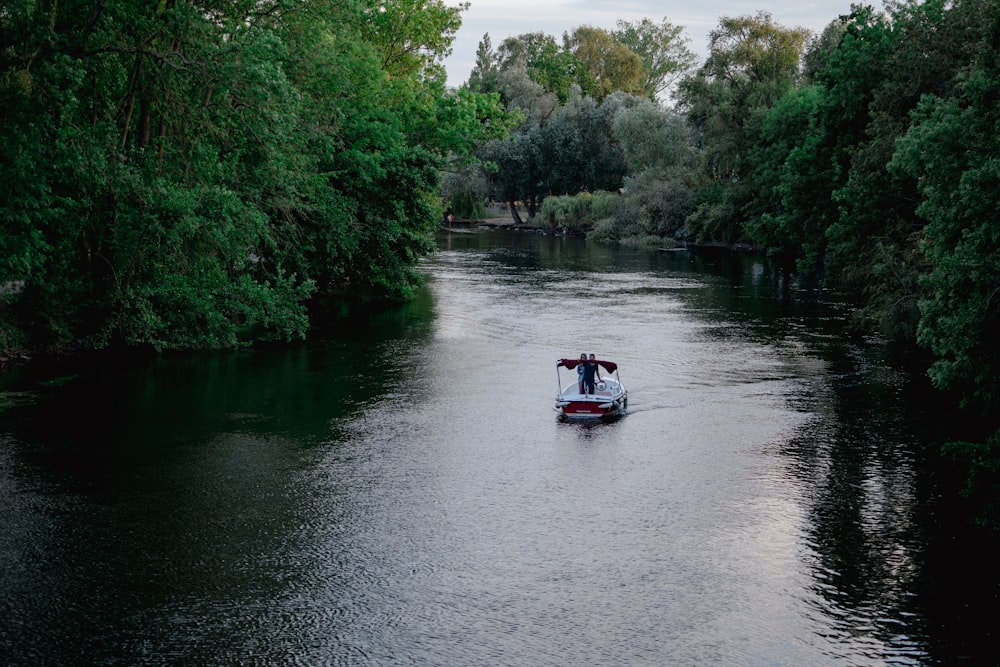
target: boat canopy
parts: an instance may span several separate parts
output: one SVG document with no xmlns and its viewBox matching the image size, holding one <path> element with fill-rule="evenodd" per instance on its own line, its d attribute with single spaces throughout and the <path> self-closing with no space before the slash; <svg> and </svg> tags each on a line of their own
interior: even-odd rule
<svg viewBox="0 0 1000 667">
<path fill-rule="evenodd" d="M 568 369 L 572 369 L 585 360 L 575 359 L 561 359 L 557 361 L 557 367 L 564 367 Z M 602 360 L 596 360 L 596 363 L 603 368 L 609 373 L 613 373 L 617 371 L 617 364 L 614 362 Z"/>
</svg>

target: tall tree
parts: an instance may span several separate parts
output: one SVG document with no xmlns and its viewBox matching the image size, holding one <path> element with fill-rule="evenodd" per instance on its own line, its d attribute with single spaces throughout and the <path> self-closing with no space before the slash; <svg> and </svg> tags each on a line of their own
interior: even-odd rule
<svg viewBox="0 0 1000 667">
<path fill-rule="evenodd" d="M 762 115 L 787 92 L 795 87 L 799 77 L 798 65 L 809 32 L 801 28 L 785 28 L 775 23 L 769 13 L 759 12 L 756 16 L 722 17 L 717 28 L 710 33 L 710 54 L 704 65 L 694 74 L 681 81 L 679 93 L 681 107 L 701 134 L 703 171 L 716 194 L 701 203 L 693 221 L 702 231 L 698 236 L 704 239 L 733 243 L 742 238 L 740 210 L 755 194 L 747 186 L 745 178 L 753 168 L 748 158 Z"/>
<path fill-rule="evenodd" d="M 811 72 L 812 84 L 790 92 L 762 118 L 758 136 L 749 155 L 753 162 L 754 183 L 750 186 L 764 195 L 756 201 L 749 202 L 744 209 L 751 238 L 803 273 L 819 271 L 827 259 L 828 231 L 838 221 L 839 211 L 834 195 L 846 182 L 852 156 L 865 138 L 870 119 L 869 110 L 874 89 L 883 75 L 888 49 L 888 21 L 886 16 L 868 7 L 855 6 L 851 14 L 835 20 L 824 32 L 825 38 L 812 42 L 804 60 L 816 68 Z"/>
<path fill-rule="evenodd" d="M 980 427 L 967 429 L 969 439 L 945 444 L 944 453 L 968 465 L 965 493 L 975 504 L 979 522 L 1000 527 L 1000 349 L 995 342 L 1000 338 L 1000 239 L 997 216 L 1000 187 L 1000 143 L 996 130 L 1000 122 L 1000 17 L 993 3 L 968 0 L 956 4 L 952 11 L 975 22 L 965 33 L 973 56 L 969 66 L 957 76 L 954 94 L 929 94 L 923 97 L 912 114 L 912 124 L 900 139 L 890 167 L 916 179 L 923 200 L 916 211 L 927 223 L 919 249 L 930 269 L 921 276 L 920 320 L 916 338 L 936 356 L 929 375 L 936 386 L 957 394 L 970 414 L 964 425 Z"/>
<path fill-rule="evenodd" d="M 929 373 L 938 387 L 958 391 L 967 404 L 996 418 L 1000 415 L 1000 318 L 1000 228 L 996 217 L 1000 198 L 1000 140 L 996 132 L 1000 118 L 1000 58 L 1000 14 L 986 24 L 987 35 L 975 40 L 976 56 L 968 72 L 962 75 L 954 95 L 926 94 L 913 113 L 914 122 L 898 143 L 891 165 L 893 171 L 901 171 L 916 179 L 923 200 L 916 212 L 927 222 L 919 249 L 930 270 L 921 277 L 925 293 L 918 306 L 921 314 L 918 339 L 935 353 L 936 360 Z M 969 9 L 984 3 L 967 1 L 959 4 Z"/>
<path fill-rule="evenodd" d="M 903 1 L 892 6 L 891 15 L 883 19 L 851 22 L 838 50 L 820 77 L 832 84 L 831 92 L 852 92 L 863 82 L 866 106 L 859 118 L 864 126 L 862 134 L 850 133 L 856 139 L 845 153 L 848 167 L 843 183 L 833 194 L 840 214 L 828 231 L 828 275 L 846 290 L 864 297 L 864 317 L 888 336 L 912 339 L 919 321 L 919 277 L 927 269 L 918 250 L 925 224 L 915 213 L 920 196 L 917 181 L 904 172 L 889 172 L 886 167 L 892 158 L 898 138 L 905 134 L 910 122 L 910 113 L 923 94 L 951 95 L 956 76 L 970 61 L 969 47 L 981 40 L 983 7 L 968 10 L 969 3 L 953 3 L 947 0 Z M 842 85 L 854 81 L 854 88 Z"/>
<path fill-rule="evenodd" d="M 577 94 L 568 101 L 542 130 L 542 138 L 546 157 L 544 182 L 547 193 L 561 194 L 566 193 L 575 194 L 582 191 L 611 190 L 618 189 L 627 170 L 621 146 L 615 142 L 612 127 L 613 116 L 618 106 L 613 98 L 606 98 L 605 104 L 599 104 L 596 99 Z"/>
<path fill-rule="evenodd" d="M 455 6 L 448 6 L 441 0 L 375 0 L 363 10 L 364 19 L 361 25 L 361 36 L 379 51 L 381 69 L 394 76 L 424 72 L 440 63 L 451 51 L 451 44 L 461 24 L 460 12 L 468 9 L 469 2 L 459 3 Z"/>
<path fill-rule="evenodd" d="M 748 189 L 755 194 L 745 202 L 742 210 L 749 239 L 777 259 L 787 269 L 808 273 L 817 269 L 821 264 L 825 246 L 825 233 L 836 214 L 829 197 L 820 194 L 832 190 L 830 165 L 819 158 L 828 153 L 823 145 L 823 135 L 816 132 L 814 124 L 822 90 L 814 85 L 790 91 L 762 116 L 748 151 L 750 170 L 745 179 Z"/>
<path fill-rule="evenodd" d="M 515 223 L 523 223 L 518 212 L 517 203 L 522 202 L 527 205 L 529 216 L 533 216 L 542 198 L 541 186 L 547 173 L 543 160 L 541 131 L 539 126 L 526 126 L 513 133 L 507 138 L 490 142 L 483 151 L 487 160 L 498 167 L 492 175 L 492 185 L 495 198 L 507 203 Z"/>
<path fill-rule="evenodd" d="M 668 110 L 649 100 L 629 104 L 622 104 L 617 107 L 612 117 L 612 130 L 615 141 L 622 148 L 630 174 L 634 175 L 646 171 L 653 171 L 658 175 L 676 170 L 688 171 L 693 167 L 696 154 L 690 128 L 683 116 L 672 110 Z"/>
<path fill-rule="evenodd" d="M 683 36 L 683 27 L 674 25 L 665 18 L 658 25 L 646 17 L 638 21 L 618 20 L 616 30 L 611 32 L 612 38 L 640 57 L 643 67 L 643 75 L 640 84 L 644 92 L 652 101 L 665 95 L 683 75 L 690 71 L 697 62 L 697 56 L 688 46 L 690 40 Z"/>
<path fill-rule="evenodd" d="M 499 92 L 498 78 L 499 72 L 496 62 L 496 57 L 489 34 L 483 36 L 477 48 L 476 61 L 467 83 L 467 87 L 471 90 L 482 93 Z"/>
<path fill-rule="evenodd" d="M 606 31 L 601 29 L 582 25 L 564 37 L 564 48 L 571 53 L 583 64 L 582 76 L 577 80 L 583 92 L 600 100 L 617 90 L 631 94 L 643 94 L 643 63 L 640 57 Z"/>
<path fill-rule="evenodd" d="M 565 102 L 573 85 L 579 83 L 579 79 L 585 68 L 578 58 L 570 51 L 560 48 L 553 36 L 538 32 L 509 37 L 502 42 L 496 53 L 496 66 L 501 72 L 522 70 L 530 80 L 541 86 L 545 91 L 555 94 L 561 102 Z"/>
</svg>

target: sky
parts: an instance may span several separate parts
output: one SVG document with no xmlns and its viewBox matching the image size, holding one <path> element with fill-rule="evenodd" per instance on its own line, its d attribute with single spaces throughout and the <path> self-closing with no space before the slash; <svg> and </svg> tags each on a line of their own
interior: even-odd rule
<svg viewBox="0 0 1000 667">
<path fill-rule="evenodd" d="M 533 32 L 542 32 L 553 36 L 560 45 L 563 34 L 584 25 L 610 30 L 615 29 L 618 18 L 636 22 L 646 17 L 658 24 L 665 18 L 673 25 L 684 27 L 683 33 L 689 40 L 688 47 L 698 56 L 700 64 L 707 57 L 709 32 L 717 27 L 720 17 L 754 15 L 761 9 L 769 11 L 775 22 L 788 28 L 803 27 L 812 30 L 817 36 L 835 17 L 849 12 L 852 0 L 810 1 L 806 0 L 637 0 L 471 0 L 471 7 L 462 13 L 462 25 L 455 38 L 452 55 L 445 61 L 449 85 L 457 87 L 467 80 L 474 65 L 477 48 L 484 34 L 489 33 L 494 50 L 507 37 Z M 881 1 L 853 2 L 881 7 Z M 458 1 L 446 0 L 446 4 L 456 6 Z"/>
</svg>

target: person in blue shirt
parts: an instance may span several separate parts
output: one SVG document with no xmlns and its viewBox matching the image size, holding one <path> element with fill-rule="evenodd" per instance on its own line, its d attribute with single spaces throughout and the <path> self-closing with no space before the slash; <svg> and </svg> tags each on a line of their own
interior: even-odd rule
<svg viewBox="0 0 1000 667">
<path fill-rule="evenodd" d="M 595 381 L 601 381 L 597 360 L 595 354 L 590 354 L 590 357 L 586 364 L 582 364 L 584 369 L 583 374 L 584 394 L 593 394 L 595 391 Z"/>
</svg>

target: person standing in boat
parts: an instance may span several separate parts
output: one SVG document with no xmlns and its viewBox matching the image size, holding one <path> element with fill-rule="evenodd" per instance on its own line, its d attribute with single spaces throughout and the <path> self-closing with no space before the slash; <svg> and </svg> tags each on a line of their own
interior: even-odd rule
<svg viewBox="0 0 1000 667">
<path fill-rule="evenodd" d="M 583 376 L 584 390 L 585 394 L 595 394 L 595 381 L 601 381 L 598 364 L 595 356 L 592 352 L 588 361 L 584 366 Z"/>
<path fill-rule="evenodd" d="M 584 394 L 584 368 L 586 364 L 587 357 L 586 353 L 582 353 L 577 366 L 578 380 L 578 393 Z"/>
</svg>

